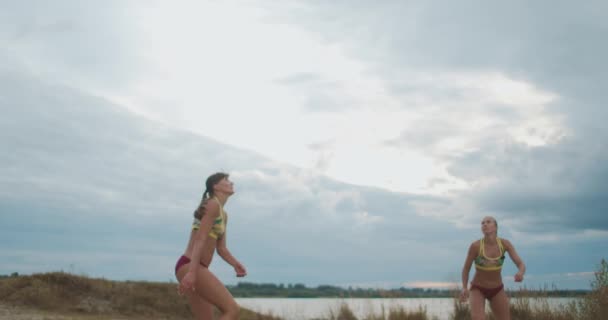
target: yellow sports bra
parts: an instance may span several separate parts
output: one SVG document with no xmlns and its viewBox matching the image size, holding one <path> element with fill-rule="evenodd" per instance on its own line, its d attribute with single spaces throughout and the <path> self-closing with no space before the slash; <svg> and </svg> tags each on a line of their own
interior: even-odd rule
<svg viewBox="0 0 608 320">
<path fill-rule="evenodd" d="M 226 214 L 220 201 L 216 197 L 212 197 L 219 205 L 220 212 L 220 216 L 214 220 L 212 227 L 208 235 L 213 238 L 217 239 L 222 236 L 225 232 L 226 226 L 225 220 Z M 199 230 L 201 221 L 200 219 L 195 218 L 192 225 L 192 230 Z"/>
<path fill-rule="evenodd" d="M 480 270 L 489 271 L 494 271 L 501 270 L 503 264 L 505 259 L 505 250 L 501 241 L 497 236 L 496 240 L 499 247 L 500 252 L 500 256 L 495 258 L 490 258 L 485 255 L 484 241 L 483 237 L 480 241 L 480 247 L 478 255 L 474 261 L 476 269 Z"/>
</svg>

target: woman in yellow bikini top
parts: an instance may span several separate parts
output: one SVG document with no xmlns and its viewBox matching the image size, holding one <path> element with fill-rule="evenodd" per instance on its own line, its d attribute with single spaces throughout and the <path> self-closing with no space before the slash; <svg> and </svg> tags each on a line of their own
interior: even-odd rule
<svg viewBox="0 0 608 320">
<path fill-rule="evenodd" d="M 485 248 L 484 237 L 480 241 L 479 255 L 474 260 L 476 270 L 491 271 L 497 271 L 501 270 L 504 263 L 505 257 L 505 251 L 504 247 L 500 238 L 496 237 L 496 240 L 499 248 L 500 254 L 498 257 L 490 257 L 486 256 L 485 252 Z"/>
<path fill-rule="evenodd" d="M 208 232 L 209 237 L 216 239 L 220 238 L 225 232 L 226 228 L 226 214 L 221 203 L 217 197 L 213 196 L 210 200 L 214 200 L 218 203 L 220 213 L 219 217 L 215 219 L 212 227 L 209 233 Z M 201 221 L 199 218 L 195 217 L 192 226 L 192 230 L 199 230 Z"/>
<path fill-rule="evenodd" d="M 222 319 L 237 319 L 240 311 L 237 303 L 225 287 L 209 269 L 209 265 L 216 254 L 234 268 L 237 277 L 246 277 L 247 271 L 241 262 L 235 258 L 227 247 L 226 231 L 227 215 L 223 208 L 234 192 L 233 182 L 228 179 L 228 174 L 219 172 L 208 177 L 205 186 L 205 190 L 199 206 L 194 212 L 194 217 L 186 250 L 178 259 L 175 265 L 175 275 L 179 282 L 178 293 L 190 296 L 189 302 L 194 313 L 198 319 L 213 319 L 213 309 L 220 310 Z"/>
<path fill-rule="evenodd" d="M 462 283 L 463 287 L 461 297 L 462 302 L 469 300 L 472 319 L 483 319 L 485 316 L 485 301 L 489 299 L 492 312 L 497 319 L 510 319 L 510 314 L 508 298 L 504 290 L 504 286 L 501 273 L 505 258 L 505 253 L 509 253 L 510 257 L 518 267 L 518 273 L 514 276 L 514 280 L 518 282 L 522 281 L 525 270 L 525 265 L 517 253 L 513 245 L 508 240 L 497 237 L 497 225 L 496 220 L 492 217 L 484 217 L 481 224 L 484 237 L 470 245 L 462 271 Z M 475 265 L 475 274 L 470 284 L 470 290 L 468 287 L 469 273 L 473 262 Z"/>
</svg>

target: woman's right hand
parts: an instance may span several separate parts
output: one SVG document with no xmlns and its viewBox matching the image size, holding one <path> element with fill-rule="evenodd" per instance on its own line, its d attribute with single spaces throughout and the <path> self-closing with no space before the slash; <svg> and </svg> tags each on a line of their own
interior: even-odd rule
<svg viewBox="0 0 608 320">
<path fill-rule="evenodd" d="M 185 294 L 189 295 L 195 291 L 195 286 L 196 276 L 194 271 L 190 270 L 184 276 L 180 282 L 178 289 L 178 293 L 181 295 Z"/>
<path fill-rule="evenodd" d="M 468 301 L 469 297 L 469 290 L 465 288 L 464 288 L 461 293 L 460 298 L 460 302 L 462 302 L 463 303 Z"/>
</svg>

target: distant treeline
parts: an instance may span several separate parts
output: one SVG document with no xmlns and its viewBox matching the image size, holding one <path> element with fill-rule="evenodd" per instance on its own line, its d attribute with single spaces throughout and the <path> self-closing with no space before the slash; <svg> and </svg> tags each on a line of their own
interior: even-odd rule
<svg viewBox="0 0 608 320">
<path fill-rule="evenodd" d="M 345 288 L 328 285 L 322 285 L 315 287 L 307 287 L 303 284 L 283 284 L 239 282 L 237 285 L 227 285 L 228 290 L 236 297 L 266 297 L 289 298 L 323 298 L 321 297 L 334 298 L 338 297 L 345 298 L 450 298 L 460 293 L 453 290 L 441 289 L 419 288 L 375 289 L 367 288 Z M 588 290 L 565 290 L 542 288 L 544 289 L 528 289 L 524 290 L 510 291 L 509 295 L 513 297 L 521 296 L 558 297 L 579 297 L 591 292 Z M 4 275 L 0 274 L 0 279 L 19 277 L 19 272 L 14 272 L 9 275 Z"/>
<path fill-rule="evenodd" d="M 365 298 L 449 298 L 453 297 L 458 293 L 453 290 L 437 289 L 409 288 L 383 289 L 345 288 L 327 285 L 321 285 L 315 288 L 309 288 L 302 284 L 276 284 L 266 283 L 260 284 L 245 282 L 241 282 L 236 285 L 231 286 L 227 286 L 229 291 L 236 297 L 266 297 L 289 298 L 318 298 L 322 297 Z M 552 290 L 542 289 L 540 290 L 526 290 L 509 292 L 510 295 L 516 296 L 520 294 L 524 294 L 528 296 L 535 295 L 546 297 L 571 297 L 582 296 L 588 293 L 588 290 Z"/>
<path fill-rule="evenodd" d="M 18 277 L 19 275 L 19 273 L 18 272 L 14 272 L 9 275 L 4 275 L 0 274 L 0 278 L 9 278 Z"/>
</svg>

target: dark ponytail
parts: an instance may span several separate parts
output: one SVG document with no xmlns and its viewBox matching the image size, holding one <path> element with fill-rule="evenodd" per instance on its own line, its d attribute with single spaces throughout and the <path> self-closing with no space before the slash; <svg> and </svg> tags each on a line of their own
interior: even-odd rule
<svg viewBox="0 0 608 320">
<path fill-rule="evenodd" d="M 209 198 L 210 197 L 209 194 L 210 194 L 208 190 L 205 190 L 202 197 L 201 201 L 198 207 L 194 212 L 194 218 L 199 220 L 203 218 L 202 217 L 204 213 L 205 208 L 204 206 Z"/>
<path fill-rule="evenodd" d="M 202 197 L 201 201 L 198 207 L 194 212 L 194 218 L 199 220 L 203 217 L 205 209 L 204 205 L 205 205 L 208 200 L 213 196 L 213 186 L 214 186 L 223 179 L 229 176 L 227 173 L 220 172 L 213 174 L 207 178 L 205 185 L 205 190 Z"/>
</svg>

